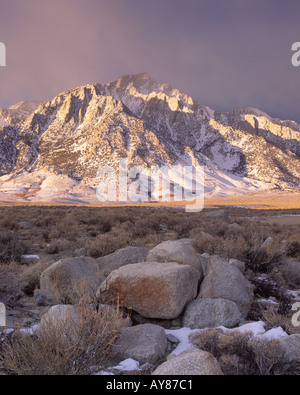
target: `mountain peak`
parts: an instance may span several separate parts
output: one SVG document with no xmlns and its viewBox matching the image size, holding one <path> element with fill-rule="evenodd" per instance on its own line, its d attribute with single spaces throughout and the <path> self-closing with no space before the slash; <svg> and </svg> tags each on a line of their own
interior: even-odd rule
<svg viewBox="0 0 300 395">
<path fill-rule="evenodd" d="M 150 75 L 146 72 L 144 72 L 140 73 L 131 75 L 131 78 L 138 82 L 142 82 L 140 83 L 147 82 L 154 82 L 154 81 Z"/>
<path fill-rule="evenodd" d="M 122 76 L 118 79 L 118 81 L 121 80 L 134 82 L 138 84 L 152 83 L 156 83 L 155 82 L 152 78 L 147 72 L 142 72 L 144 73 L 132 74 L 126 74 Z"/>
<path fill-rule="evenodd" d="M 134 74 L 129 74 L 121 76 L 118 80 L 108 85 L 110 87 L 114 86 L 117 89 L 125 90 L 132 86 L 138 91 L 141 93 L 148 94 L 155 90 L 158 84 L 151 78 L 149 74 L 145 72 L 146 73 Z"/>
<path fill-rule="evenodd" d="M 14 127 L 5 127 L 4 121 L 8 119 L 7 108 L 3 114 L 0 129 L 0 191 L 13 191 L 14 198 L 25 188 L 29 200 L 50 200 L 55 196 L 86 200 L 87 194 L 92 194 L 99 181 L 96 176 L 100 166 L 119 166 L 119 158 L 127 158 L 129 167 L 133 165 L 146 166 L 206 166 L 206 189 L 208 193 L 222 194 L 270 188 L 299 188 L 300 172 L 300 142 L 299 125 L 268 118 L 261 111 L 254 109 L 240 109 L 227 113 L 216 112 L 199 104 L 189 96 L 165 84 L 156 83 L 147 73 L 125 75 L 110 84 L 89 84 L 63 93 L 38 108 L 23 122 Z M 25 116 L 25 104 L 21 103 L 8 110 Z"/>
</svg>

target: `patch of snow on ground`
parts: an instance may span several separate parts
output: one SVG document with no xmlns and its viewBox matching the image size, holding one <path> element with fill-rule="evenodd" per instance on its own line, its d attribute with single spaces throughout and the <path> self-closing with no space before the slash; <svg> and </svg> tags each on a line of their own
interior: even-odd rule
<svg viewBox="0 0 300 395">
<path fill-rule="evenodd" d="M 288 337 L 288 334 L 280 327 L 276 328 L 274 328 L 265 333 L 262 337 L 265 339 L 270 340 L 280 339 L 283 338 Z"/>
<path fill-rule="evenodd" d="M 172 335 L 180 341 L 179 345 L 177 347 L 172 353 L 174 355 L 179 355 L 183 352 L 190 348 L 193 348 L 193 345 L 190 343 L 189 338 L 191 334 L 199 332 L 199 330 L 192 330 L 189 328 L 181 328 L 183 329 L 175 330 L 166 330 L 166 335 L 172 334 L 170 335 Z"/>
<path fill-rule="evenodd" d="M 238 328 L 230 329 L 224 327 L 220 327 L 217 329 L 222 329 L 226 333 L 230 333 L 238 332 L 243 334 L 248 332 L 252 333 L 253 337 L 268 340 L 272 340 L 279 339 L 289 336 L 281 327 L 275 328 L 267 332 L 265 328 L 266 324 L 263 322 L 254 322 L 242 326 Z M 180 341 L 180 342 L 176 349 L 170 354 L 177 356 L 189 349 L 193 349 L 195 347 L 189 342 L 190 335 L 194 333 L 198 333 L 206 330 L 207 329 L 199 330 L 192 330 L 189 328 L 183 328 L 176 330 L 166 330 L 166 335 L 172 335 Z"/>
<path fill-rule="evenodd" d="M 4 341 L 5 337 L 10 335 L 10 334 L 14 332 L 14 329 L 7 329 L 2 332 L 0 330 L 0 335 L 3 337 L 0 337 L 0 341 Z"/>
<path fill-rule="evenodd" d="M 115 375 L 112 373 L 110 373 L 106 371 L 101 371 L 97 373 L 92 374 L 95 376 L 110 376 L 108 375 L 113 376 Z"/>
<path fill-rule="evenodd" d="M 34 326 L 30 328 L 24 328 L 19 330 L 21 331 L 18 331 L 22 334 L 29 335 L 31 336 L 34 335 L 38 332 L 39 328 L 39 325 L 34 325 Z"/>
<path fill-rule="evenodd" d="M 20 330 L 16 330 L 12 328 L 6 329 L 2 332 L 0 330 L 0 335 L 5 335 L 0 340 L 3 341 L 5 337 L 13 333 L 13 332 L 17 332 L 21 334 L 33 336 L 31 335 L 35 335 L 38 332 L 40 325 L 38 324 L 28 328 L 21 328 Z"/>
<path fill-rule="evenodd" d="M 22 255 L 22 257 L 20 258 L 25 259 L 33 259 L 38 260 L 41 258 L 37 255 Z"/>
<path fill-rule="evenodd" d="M 259 299 L 258 302 L 270 304 L 275 305 L 279 305 L 279 303 L 269 299 Z"/>
<path fill-rule="evenodd" d="M 291 290 L 292 291 L 287 291 L 287 292 L 296 302 L 300 301 L 300 290 L 293 291 Z"/>
<path fill-rule="evenodd" d="M 221 329 L 225 332 L 238 332 L 243 334 L 244 333 L 251 332 L 253 335 L 255 337 L 264 335 L 266 332 L 265 328 L 266 324 L 265 323 L 260 321 L 261 322 L 255 322 L 244 325 L 238 328 L 230 329 L 224 327 L 220 327 L 217 329 Z"/>
<path fill-rule="evenodd" d="M 134 371 L 138 371 L 140 367 L 140 363 L 134 360 L 129 358 L 124 361 L 122 361 L 119 365 L 112 368 L 110 369 L 116 369 L 116 370 L 128 372 L 128 371 L 132 372 Z"/>
<path fill-rule="evenodd" d="M 230 329 L 224 328 L 226 327 L 219 327 L 219 329 L 221 329 L 225 332 L 234 332 L 245 333 L 249 332 L 253 334 L 253 337 L 267 340 L 271 340 L 280 339 L 284 337 L 287 337 L 288 335 L 281 327 L 270 329 L 272 330 L 266 331 L 265 327 L 266 325 L 265 323 L 260 321 L 261 322 L 255 322 L 244 325 L 238 328 Z"/>
</svg>

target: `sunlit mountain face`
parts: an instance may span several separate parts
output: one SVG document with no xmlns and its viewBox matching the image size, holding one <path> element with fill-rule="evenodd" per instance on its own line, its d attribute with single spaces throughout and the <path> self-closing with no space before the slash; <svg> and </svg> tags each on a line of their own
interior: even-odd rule
<svg viewBox="0 0 300 395">
<path fill-rule="evenodd" d="M 111 83 L 87 85 L 62 93 L 47 103 L 24 102 L 6 109 L 0 109 L 0 197 L 6 200 L 31 201 L 61 201 L 96 202 L 95 190 L 98 184 L 97 173 L 100 166 L 118 167 L 121 158 L 126 158 L 129 166 L 138 165 L 146 167 L 157 166 L 205 166 L 205 190 L 207 194 L 222 196 L 272 189 L 298 189 L 300 184 L 300 125 L 295 122 L 273 119 L 263 112 L 253 108 L 239 109 L 224 113 L 215 111 L 167 84 L 157 84 L 147 73 L 135 75 L 126 75 Z"/>
</svg>

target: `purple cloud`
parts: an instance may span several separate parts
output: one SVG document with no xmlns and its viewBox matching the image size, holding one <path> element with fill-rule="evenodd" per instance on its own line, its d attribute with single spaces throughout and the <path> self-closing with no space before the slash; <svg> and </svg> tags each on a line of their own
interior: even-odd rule
<svg viewBox="0 0 300 395">
<path fill-rule="evenodd" d="M 7 45 L 7 67 L 0 67 L 0 106 L 6 106 L 22 100 L 49 100 L 62 91 L 93 82 L 110 82 L 124 74 L 147 71 L 155 80 L 170 83 L 203 103 L 220 110 L 249 106 L 258 107 L 276 117 L 300 121 L 299 107 L 300 99 L 300 69 L 291 65 L 291 45 L 299 40 L 299 25 L 300 3 L 275 0 L 227 0 L 151 0 L 25 0 L 0 0 L 0 41 Z"/>
</svg>

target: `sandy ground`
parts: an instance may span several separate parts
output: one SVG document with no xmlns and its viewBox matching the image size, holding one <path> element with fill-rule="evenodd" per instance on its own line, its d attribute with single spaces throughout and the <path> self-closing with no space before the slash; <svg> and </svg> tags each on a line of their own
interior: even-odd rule
<svg viewBox="0 0 300 395">
<path fill-rule="evenodd" d="M 218 206 L 234 206 L 251 208 L 260 209 L 300 209 L 300 192 L 264 192 L 221 198 L 207 197 L 205 201 L 205 207 Z"/>
<path fill-rule="evenodd" d="M 290 209 L 300 210 L 300 192 L 291 191 L 291 192 L 268 191 L 266 192 L 252 193 L 241 195 L 237 195 L 226 197 L 205 196 L 205 208 L 220 207 L 239 207 L 255 209 L 261 209 L 266 210 L 270 209 L 279 210 L 292 210 Z M 0 201 L 0 206 L 79 206 L 102 207 L 175 207 L 184 207 L 190 203 L 184 202 L 147 202 L 139 204 L 95 204 L 94 202 L 90 204 L 85 204 L 81 201 L 77 201 L 73 199 L 61 201 L 61 200 L 49 202 L 32 202 L 16 199 L 15 201 L 5 200 Z"/>
</svg>

